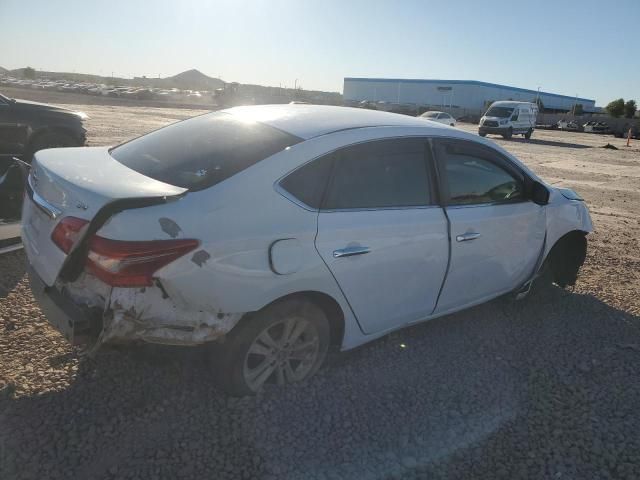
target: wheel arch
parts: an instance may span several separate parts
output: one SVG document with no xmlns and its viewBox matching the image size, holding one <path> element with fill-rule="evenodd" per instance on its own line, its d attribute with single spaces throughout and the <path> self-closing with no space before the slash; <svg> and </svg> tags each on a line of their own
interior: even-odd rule
<svg viewBox="0 0 640 480">
<path fill-rule="evenodd" d="M 338 301 L 328 294 L 323 292 L 307 290 L 288 294 L 280 297 L 272 301 L 256 312 L 245 315 L 241 321 L 249 321 L 253 315 L 270 307 L 276 304 L 291 300 L 306 301 L 312 303 L 323 311 L 329 321 L 330 333 L 330 348 L 340 349 L 344 340 L 345 328 L 345 317 L 344 312 Z"/>
<path fill-rule="evenodd" d="M 553 279 L 559 286 L 564 287 L 568 285 L 575 285 L 578 272 L 586 260 L 587 242 L 586 236 L 590 232 L 578 229 L 574 229 L 566 233 L 557 239 L 553 245 L 549 250 L 545 260 L 545 265 L 550 268 L 553 275 Z"/>
</svg>

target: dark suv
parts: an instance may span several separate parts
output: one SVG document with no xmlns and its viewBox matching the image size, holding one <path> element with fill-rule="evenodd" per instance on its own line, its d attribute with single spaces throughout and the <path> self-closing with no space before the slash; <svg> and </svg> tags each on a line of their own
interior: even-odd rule
<svg viewBox="0 0 640 480">
<path fill-rule="evenodd" d="M 65 109 L 44 104 L 8 98 L 0 94 L 0 254 L 20 247 L 20 219 L 23 191 L 24 179 L 28 165 L 13 161 L 14 156 L 29 164 L 35 151 L 47 148 L 81 146 L 85 144 L 86 132 L 82 121 L 87 118 L 84 114 Z"/>
<path fill-rule="evenodd" d="M 36 151 L 46 148 L 80 146 L 84 145 L 86 131 L 83 125 L 85 114 L 50 105 L 22 100 L 10 99 L 0 94 L 0 157 L 17 156 L 28 162 Z"/>
</svg>

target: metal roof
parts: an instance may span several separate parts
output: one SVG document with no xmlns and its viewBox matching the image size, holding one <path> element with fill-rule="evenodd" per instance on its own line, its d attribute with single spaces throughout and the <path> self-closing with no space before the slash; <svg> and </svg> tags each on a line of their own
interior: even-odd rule
<svg viewBox="0 0 640 480">
<path fill-rule="evenodd" d="M 265 105 L 234 107 L 225 111 L 250 121 L 258 121 L 303 139 L 307 139 L 338 131 L 357 128 L 387 126 L 426 127 L 441 128 L 448 127 L 432 122 L 428 122 L 424 119 L 398 114 L 373 110 L 335 106 L 292 104 L 283 104 L 281 105 Z"/>
<path fill-rule="evenodd" d="M 404 79 L 382 78 L 369 78 L 345 77 L 343 81 L 378 82 L 408 83 L 441 84 L 462 84 L 498 88 L 516 92 L 529 93 L 534 95 L 538 94 L 548 96 L 585 102 L 591 102 L 595 103 L 595 99 L 588 99 L 574 96 L 564 95 L 541 91 L 526 89 L 504 85 L 472 80 L 456 80 L 434 79 Z"/>
</svg>

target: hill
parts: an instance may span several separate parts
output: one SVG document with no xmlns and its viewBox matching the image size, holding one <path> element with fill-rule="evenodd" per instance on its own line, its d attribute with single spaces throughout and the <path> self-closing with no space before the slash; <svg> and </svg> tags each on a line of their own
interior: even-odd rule
<svg viewBox="0 0 640 480">
<path fill-rule="evenodd" d="M 164 80 L 175 83 L 177 88 L 203 90 L 214 90 L 223 86 L 225 82 L 217 78 L 210 77 L 195 69 L 191 69 L 168 78 Z"/>
<path fill-rule="evenodd" d="M 225 82 L 219 79 L 210 77 L 195 69 L 193 69 L 175 75 L 170 77 L 161 78 L 135 77 L 133 81 L 136 85 L 142 85 L 160 88 L 176 88 L 184 90 L 205 90 L 212 91 L 223 86 Z"/>
<path fill-rule="evenodd" d="M 0 74 L 8 73 L 10 71 L 2 67 L 0 67 Z"/>
</svg>

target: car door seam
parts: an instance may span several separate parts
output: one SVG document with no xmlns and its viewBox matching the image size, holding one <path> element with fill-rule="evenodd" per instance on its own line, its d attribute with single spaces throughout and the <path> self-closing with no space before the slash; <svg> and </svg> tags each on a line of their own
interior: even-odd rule
<svg viewBox="0 0 640 480">
<path fill-rule="evenodd" d="M 317 240 L 319 235 L 319 218 L 322 211 L 327 193 L 332 183 L 337 168 L 336 165 L 339 159 L 339 153 L 334 152 L 334 156 L 328 177 L 321 198 L 319 208 L 316 213 L 316 231 L 313 243 L 314 248 L 323 263 L 332 277 L 338 289 L 341 293 L 355 320 L 358 327 L 363 335 L 367 335 L 362 326 L 348 298 L 334 274 L 333 272 L 319 251 L 317 244 Z"/>
<path fill-rule="evenodd" d="M 447 263 L 442 282 L 439 289 L 433 309 L 430 314 L 431 317 L 438 307 L 439 300 L 444 288 L 448 275 L 451 263 L 452 253 L 452 241 L 451 222 L 446 209 L 444 191 L 446 191 L 448 196 L 448 189 L 443 183 L 443 177 L 440 170 L 439 158 L 436 154 L 436 149 L 434 146 L 434 140 L 430 138 L 428 141 L 429 151 L 431 159 L 432 169 L 435 175 L 435 180 L 437 191 L 437 200 L 447 222 Z"/>
</svg>

